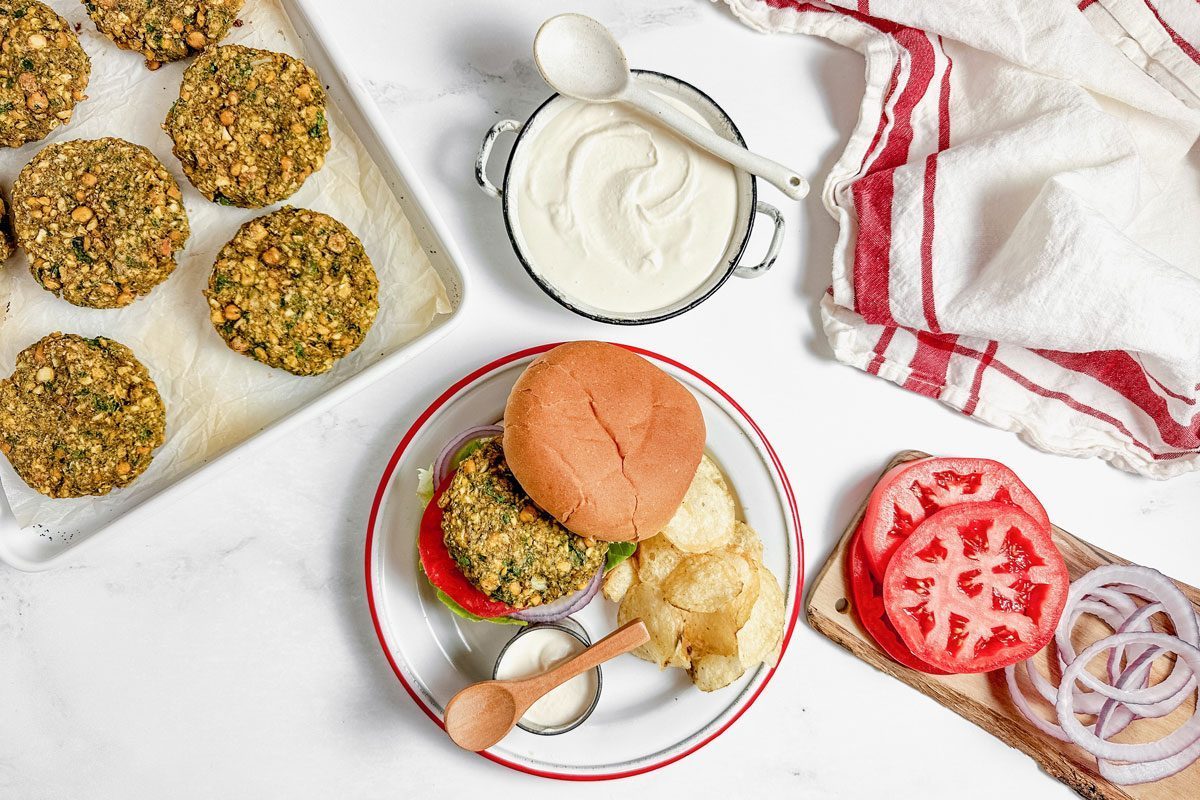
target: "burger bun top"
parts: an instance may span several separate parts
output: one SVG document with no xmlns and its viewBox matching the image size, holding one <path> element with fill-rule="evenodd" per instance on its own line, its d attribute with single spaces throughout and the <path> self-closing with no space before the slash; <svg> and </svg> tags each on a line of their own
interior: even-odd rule
<svg viewBox="0 0 1200 800">
<path fill-rule="evenodd" d="M 561 345 L 537 357 L 515 383 L 505 408 L 503 446 L 507 463 L 519 483 L 535 503 L 574 533 L 608 541 L 636 541 L 658 534 L 679 508 L 703 455 L 706 432 L 701 409 L 690 391 L 661 369 L 627 349 L 603 342 L 581 341 Z"/>
</svg>

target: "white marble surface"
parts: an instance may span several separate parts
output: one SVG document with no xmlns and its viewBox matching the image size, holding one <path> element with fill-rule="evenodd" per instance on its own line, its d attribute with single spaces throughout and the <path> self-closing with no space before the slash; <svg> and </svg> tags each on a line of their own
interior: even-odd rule
<svg viewBox="0 0 1200 800">
<path fill-rule="evenodd" d="M 43 575 L 0 571 L 0 798 L 376 798 L 414 796 L 547 796 L 616 797 L 630 792 L 742 796 L 752 779 L 762 792 L 814 798 L 1072 796 L 1018 752 L 853 658 L 801 625 L 769 691 L 730 731 L 684 762 L 627 782 L 567 787 L 513 773 L 455 749 L 410 702 L 379 651 L 366 609 L 361 568 L 366 515 L 375 482 L 400 433 L 444 386 L 489 359 L 541 341 L 590 336 L 632 342 L 675 356 L 728 388 L 753 414 L 780 451 L 797 492 L 812 576 L 881 463 L 899 448 L 986 455 L 1008 462 L 1037 490 L 1057 522 L 1109 549 L 1200 583 L 1200 475 L 1154 484 L 1100 464 L 1045 455 L 931 402 L 833 362 L 816 323 L 816 301 L 826 285 L 834 227 L 815 198 L 793 207 L 768 188 L 761 195 L 785 208 L 790 236 L 776 269 L 756 282 L 733 281 L 702 307 L 677 320 L 644 329 L 613 329 L 573 317 L 544 298 L 523 273 L 507 245 L 496 204 L 476 189 L 470 170 L 478 139 L 495 118 L 526 115 L 548 93 L 529 62 L 530 39 L 540 20 L 559 10 L 583 9 L 615 28 L 634 65 L 679 74 L 722 102 L 754 147 L 803 169 L 818 186 L 856 119 L 862 60 L 820 40 L 761 37 L 704 0 L 618 2 L 327 0 L 326 22 L 368 84 L 453 230 L 477 286 L 471 315 L 436 349 L 283 440 L 257 450 L 147 522 L 114 533 L 71 566 Z"/>
</svg>

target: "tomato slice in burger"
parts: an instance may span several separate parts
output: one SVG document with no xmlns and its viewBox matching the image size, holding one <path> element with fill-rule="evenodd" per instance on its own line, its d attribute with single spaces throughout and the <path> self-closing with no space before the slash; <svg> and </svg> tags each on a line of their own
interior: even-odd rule
<svg viewBox="0 0 1200 800">
<path fill-rule="evenodd" d="M 1031 657 L 1050 641 L 1065 605 L 1070 581 L 1065 562 L 1052 541 L 1049 527 L 1020 509 L 1005 503 L 964 503 L 939 512 L 924 520 L 894 552 L 883 581 L 883 603 L 888 616 L 907 648 L 920 660 L 951 673 L 971 673 L 991 671 Z"/>
<path fill-rule="evenodd" d="M 1022 509 L 1048 528 L 1049 520 L 1045 510 L 1031 491 L 1007 466 L 988 459 L 956 458 L 928 458 L 898 465 L 884 475 L 869 498 L 862 525 L 865 555 L 870 569 L 877 578 L 882 579 L 892 555 L 908 535 L 927 517 L 945 508 L 963 503 L 988 502 L 1004 503 Z"/>
<path fill-rule="evenodd" d="M 886 654 L 899 663 L 914 670 L 932 674 L 947 674 L 942 670 L 938 669 L 915 657 L 902 640 L 887 616 L 882 599 L 882 586 L 868 570 L 862 548 L 861 526 L 849 546 L 846 559 L 847 579 L 850 586 L 854 612 L 869 636 Z"/>
<path fill-rule="evenodd" d="M 467 611 L 479 617 L 490 618 L 502 617 L 515 613 L 518 609 L 490 598 L 470 582 L 461 571 L 446 547 L 442 527 L 443 510 L 438 506 L 437 500 L 447 489 L 454 476 L 453 471 L 438 488 L 425 510 L 421 522 L 418 541 L 418 548 L 421 566 L 426 576 L 432 585 L 443 592 Z"/>
</svg>

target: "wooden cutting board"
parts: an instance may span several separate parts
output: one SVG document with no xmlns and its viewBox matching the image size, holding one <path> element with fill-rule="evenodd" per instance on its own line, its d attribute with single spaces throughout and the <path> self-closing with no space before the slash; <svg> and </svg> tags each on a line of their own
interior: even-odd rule
<svg viewBox="0 0 1200 800">
<path fill-rule="evenodd" d="M 1046 772 L 1090 800 L 1180 800 L 1200 797 L 1200 762 L 1165 780 L 1148 784 L 1120 787 L 1105 780 L 1098 774 L 1094 758 L 1073 744 L 1059 741 L 1036 730 L 1012 704 L 1002 672 L 944 676 L 926 675 L 898 664 L 877 647 L 858 622 L 846 578 L 847 549 L 863 515 L 866 497 L 808 591 L 806 614 L 811 627 L 881 671 L 905 683 L 1034 759 Z M 1100 565 L 1129 562 L 1095 547 L 1055 526 L 1052 533 L 1073 579 Z M 1165 735 L 1185 721 L 1195 707 L 1192 699 L 1170 716 L 1157 720 L 1141 720 L 1113 741 L 1144 741 Z M 1077 648 L 1111 633 L 1103 624 L 1086 616 L 1076 631 Z M 1053 708 L 1031 690 L 1026 693 L 1047 719 L 1054 719 Z M 900 463 L 928 456 L 916 450 L 899 453 L 883 471 Z M 1200 610 L 1200 590 L 1176 581 L 1195 606 Z M 1043 673 L 1048 675 L 1047 660 L 1051 647 L 1036 656 Z M 955 735 L 948 725 L 945 736 Z"/>
</svg>

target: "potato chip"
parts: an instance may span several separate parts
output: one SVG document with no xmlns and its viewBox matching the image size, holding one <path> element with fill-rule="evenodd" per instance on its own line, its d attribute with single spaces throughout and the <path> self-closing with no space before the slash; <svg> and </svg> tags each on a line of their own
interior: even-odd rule
<svg viewBox="0 0 1200 800">
<path fill-rule="evenodd" d="M 742 591 L 749 579 L 749 572 L 742 557 L 725 552 L 693 555 L 682 560 L 662 584 L 662 595 L 670 603 L 680 609 L 697 612 L 715 612 L 727 607 Z"/>
<path fill-rule="evenodd" d="M 732 539 L 728 546 L 731 550 L 739 552 L 756 562 L 762 560 L 762 544 L 755 530 L 743 521 L 739 520 L 734 523 Z"/>
<path fill-rule="evenodd" d="M 664 668 L 678 657 L 684 622 L 683 614 L 659 595 L 656 586 L 639 582 L 627 591 L 619 604 L 617 618 L 618 626 L 622 626 L 636 618 L 641 618 L 650 633 L 650 641 L 631 651 L 640 658 L 658 664 L 660 668 Z"/>
<path fill-rule="evenodd" d="M 691 666 L 691 660 L 687 646 L 685 641 L 681 640 L 678 644 L 675 652 L 667 663 L 666 667 L 674 667 L 688 670 Z"/>
<path fill-rule="evenodd" d="M 602 592 L 605 598 L 613 602 L 619 602 L 628 590 L 638 579 L 633 566 L 628 559 L 618 564 L 606 573 L 602 585 Z"/>
<path fill-rule="evenodd" d="M 772 664 L 778 660 L 777 649 L 781 643 L 785 618 L 785 597 L 776 578 L 766 567 L 759 563 L 759 596 L 746 623 L 737 633 L 739 656 L 743 665 L 748 668 L 760 662 Z"/>
<path fill-rule="evenodd" d="M 689 673 L 696 687 L 705 692 L 711 692 L 725 687 L 732 683 L 744 674 L 745 669 L 737 656 L 707 655 L 693 660 Z"/>
<path fill-rule="evenodd" d="M 773 668 L 777 667 L 782 653 L 782 637 L 781 637 L 774 648 L 762 662 L 767 666 Z"/>
<path fill-rule="evenodd" d="M 733 656 L 738 654 L 737 634 L 739 625 L 734 614 L 726 610 L 707 613 L 690 612 L 686 614 L 683 636 L 683 642 L 695 659 L 710 654 Z"/>
<path fill-rule="evenodd" d="M 751 560 L 744 556 L 738 555 L 740 563 L 739 572 L 743 577 L 743 589 L 735 598 L 731 604 L 729 612 L 738 629 L 746 623 L 759 596 L 761 580 L 757 560 Z"/>
<path fill-rule="evenodd" d="M 660 534 L 640 542 L 635 555 L 637 562 L 637 576 L 640 581 L 646 583 L 661 583 L 674 569 L 685 555 L 673 546 L 665 537 Z"/>
<path fill-rule="evenodd" d="M 678 549 L 688 553 L 708 553 L 729 543 L 734 536 L 735 509 L 733 496 L 717 465 L 705 455 L 680 507 L 661 533 Z"/>
</svg>

